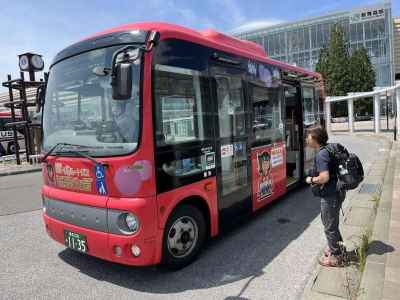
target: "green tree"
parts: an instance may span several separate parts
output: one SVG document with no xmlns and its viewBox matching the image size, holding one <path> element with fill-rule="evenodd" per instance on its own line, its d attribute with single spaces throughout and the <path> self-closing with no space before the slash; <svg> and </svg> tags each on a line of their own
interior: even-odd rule
<svg viewBox="0 0 400 300">
<path fill-rule="evenodd" d="M 361 48 L 352 50 L 350 58 L 351 87 L 351 92 L 363 92 L 372 91 L 375 85 L 376 75 L 366 48 Z M 362 99 L 356 102 L 355 107 L 356 113 L 363 115 L 367 113 L 372 114 L 373 107 L 372 98 L 365 98 L 367 99 Z"/>
<path fill-rule="evenodd" d="M 355 49 L 351 53 L 350 60 L 349 69 L 351 77 L 351 81 L 350 92 L 363 92 L 372 91 L 375 85 L 375 72 L 370 59 L 367 49 L 363 48 Z"/>
<path fill-rule="evenodd" d="M 325 91 L 327 96 L 343 96 L 350 92 L 363 92 L 372 90 L 375 84 L 375 73 L 370 59 L 368 55 L 368 51 L 364 48 L 353 50 L 350 56 L 348 43 L 345 38 L 343 28 L 337 24 L 331 30 L 330 40 L 326 47 L 322 48 L 320 52 L 319 60 L 316 66 L 316 71 L 322 74 L 325 84 Z M 333 114 L 337 116 L 347 114 L 347 104 L 343 102 L 337 103 L 332 107 Z M 363 112 L 372 110 L 372 104 L 371 99 L 357 101 L 358 110 Z"/>
<path fill-rule="evenodd" d="M 350 58 L 348 49 L 345 38 L 344 32 L 341 26 L 336 24 L 331 31 L 330 40 L 326 48 L 321 51 L 320 56 L 320 60 L 317 66 L 317 70 L 322 74 L 325 82 L 326 92 L 327 96 L 342 96 L 347 94 L 350 90 L 350 84 L 351 77 L 349 67 Z"/>
<path fill-rule="evenodd" d="M 323 77 L 325 85 L 325 91 L 327 96 L 342 96 L 347 95 L 351 88 L 351 76 L 349 67 L 350 57 L 343 29 L 340 25 L 336 24 L 332 28 L 329 42 L 320 52 L 319 60 L 316 66 L 316 71 L 320 73 Z M 345 102 L 342 102 L 333 104 L 332 111 L 333 115 L 340 116 L 347 114 L 347 106 Z"/>
<path fill-rule="evenodd" d="M 319 58 L 315 68 L 316 72 L 320 73 L 323 76 L 324 80 L 326 79 L 329 72 L 328 71 L 328 66 L 327 62 L 328 50 L 326 46 L 322 47 L 319 54 Z"/>
</svg>

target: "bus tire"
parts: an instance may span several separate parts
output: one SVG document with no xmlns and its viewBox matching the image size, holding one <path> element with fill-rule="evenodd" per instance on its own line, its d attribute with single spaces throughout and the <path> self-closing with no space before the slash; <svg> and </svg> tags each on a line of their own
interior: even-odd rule
<svg viewBox="0 0 400 300">
<path fill-rule="evenodd" d="M 198 208 L 192 205 L 185 205 L 178 206 L 169 217 L 165 227 L 163 240 L 162 259 L 161 264 L 170 270 L 178 270 L 190 264 L 199 254 L 202 248 L 206 238 L 206 231 L 207 227 L 204 216 Z"/>
<path fill-rule="evenodd" d="M 0 142 L 0 157 L 6 155 L 6 152 L 2 144 Z"/>
<path fill-rule="evenodd" d="M 7 153 L 10 154 L 15 154 L 17 149 L 17 147 L 16 147 L 14 142 L 9 142 L 7 146 Z"/>
</svg>

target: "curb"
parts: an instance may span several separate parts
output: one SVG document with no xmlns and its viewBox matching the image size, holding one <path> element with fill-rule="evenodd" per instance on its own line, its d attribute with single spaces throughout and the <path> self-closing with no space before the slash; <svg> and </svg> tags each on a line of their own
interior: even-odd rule
<svg viewBox="0 0 400 300">
<path fill-rule="evenodd" d="M 42 167 L 38 167 L 36 168 L 32 168 L 23 170 L 19 170 L 11 171 L 0 172 L 0 177 L 3 177 L 12 175 L 16 175 L 29 173 L 40 172 L 42 169 Z"/>
<path fill-rule="evenodd" d="M 382 299 L 385 275 L 385 267 L 387 256 L 385 252 L 386 245 L 389 243 L 389 232 L 391 216 L 392 197 L 395 171 L 396 167 L 399 162 L 396 157 L 396 154 L 399 148 L 397 143 L 393 143 L 390 158 L 392 162 L 386 170 L 384 182 L 382 189 L 381 199 L 377 210 L 377 214 L 375 219 L 371 241 L 379 241 L 383 244 L 368 249 L 365 267 L 360 286 L 358 300 L 371 300 Z M 374 253 L 379 251 L 383 253 L 379 255 Z"/>
</svg>

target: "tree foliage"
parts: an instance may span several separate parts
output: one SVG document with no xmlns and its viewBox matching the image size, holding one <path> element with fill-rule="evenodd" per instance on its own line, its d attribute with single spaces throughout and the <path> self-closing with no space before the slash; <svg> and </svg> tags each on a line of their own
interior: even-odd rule
<svg viewBox="0 0 400 300">
<path fill-rule="evenodd" d="M 350 53 L 349 49 L 349 45 L 345 38 L 343 28 L 339 25 L 335 25 L 332 29 L 329 43 L 325 47 L 321 49 L 320 53 L 319 60 L 316 66 L 316 71 L 322 74 L 325 84 L 325 91 L 327 96 L 342 96 L 346 95 L 350 92 L 362 92 L 371 91 L 375 85 L 375 73 L 368 52 L 365 48 L 355 49 Z M 369 99 L 359 101 L 358 107 L 364 111 L 368 111 L 372 109 L 370 98 Z M 338 103 L 337 108 L 341 112 L 337 112 L 342 115 L 346 109 L 346 103 Z"/>
<path fill-rule="evenodd" d="M 352 76 L 351 84 L 351 92 L 365 92 L 373 90 L 375 84 L 376 74 L 371 62 L 367 49 L 363 48 L 353 50 L 351 55 L 349 69 Z M 363 115 L 367 113 L 372 114 L 373 107 L 372 98 L 367 98 L 357 101 L 355 105 L 355 109 L 358 113 Z"/>
<path fill-rule="evenodd" d="M 340 25 L 335 25 L 332 30 L 329 43 L 325 47 L 321 49 L 320 53 L 319 60 L 316 66 L 316 71 L 322 74 L 325 81 L 327 96 L 340 96 L 345 95 L 350 92 L 360 92 L 371 91 L 375 85 L 375 73 L 368 52 L 365 48 L 354 49 L 350 55 L 348 43 L 345 38 L 344 31 Z"/>
<path fill-rule="evenodd" d="M 363 48 L 353 50 L 350 59 L 349 71 L 351 75 L 351 92 L 365 92 L 373 90 L 375 83 L 375 72 L 372 65 L 367 49 Z"/>
<path fill-rule="evenodd" d="M 318 71 L 322 74 L 325 82 L 326 94 L 329 96 L 341 96 L 345 95 L 349 92 L 351 79 L 349 71 L 349 64 L 350 58 L 348 48 L 345 40 L 344 31 L 340 25 L 335 25 L 332 29 L 329 43 L 326 48 L 323 48 L 320 53 L 320 57 L 316 69 Z"/>
</svg>

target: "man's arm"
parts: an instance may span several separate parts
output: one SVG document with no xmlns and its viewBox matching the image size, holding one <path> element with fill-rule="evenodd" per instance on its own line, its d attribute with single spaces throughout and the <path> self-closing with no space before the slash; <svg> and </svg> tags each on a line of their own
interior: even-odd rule
<svg viewBox="0 0 400 300">
<path fill-rule="evenodd" d="M 323 171 L 319 173 L 319 176 L 315 177 L 309 177 L 309 183 L 307 180 L 307 183 L 312 184 L 324 184 L 328 182 L 330 178 L 329 175 L 329 171 Z"/>
<path fill-rule="evenodd" d="M 330 178 L 329 175 L 329 159 L 330 161 L 329 153 L 326 151 L 322 152 L 322 151 L 317 154 L 316 161 L 316 168 L 319 173 L 319 175 L 315 177 L 307 177 L 305 181 L 309 184 L 324 184 L 328 182 Z"/>
</svg>

